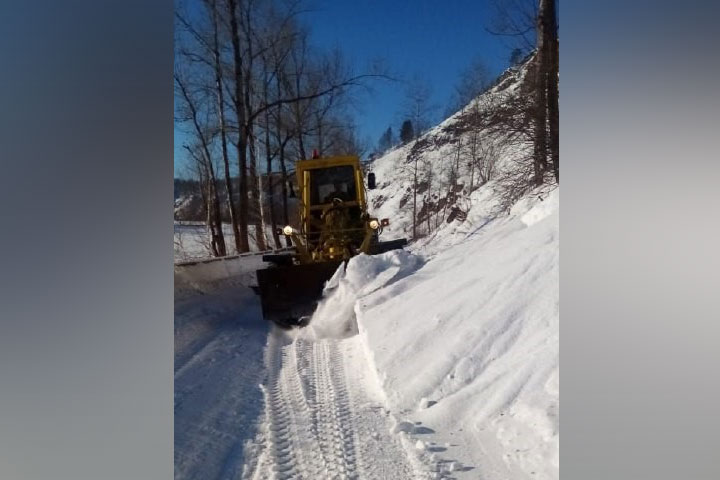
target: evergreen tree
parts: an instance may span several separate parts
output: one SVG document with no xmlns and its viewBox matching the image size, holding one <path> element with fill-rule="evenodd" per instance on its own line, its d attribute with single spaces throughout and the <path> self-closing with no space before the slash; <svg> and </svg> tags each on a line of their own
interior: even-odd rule
<svg viewBox="0 0 720 480">
<path fill-rule="evenodd" d="M 415 138 L 413 126 L 411 120 L 407 119 L 402 124 L 400 134 L 400 139 L 403 144 L 408 143 Z"/>
<path fill-rule="evenodd" d="M 511 53 L 509 63 L 510 61 L 510 66 L 514 66 L 519 64 L 522 60 L 523 56 L 523 51 L 519 48 L 514 48 Z"/>
<path fill-rule="evenodd" d="M 393 143 L 393 136 L 391 127 L 390 126 L 383 134 L 380 138 L 378 144 L 378 151 L 382 153 L 386 151 L 392 147 Z"/>
</svg>

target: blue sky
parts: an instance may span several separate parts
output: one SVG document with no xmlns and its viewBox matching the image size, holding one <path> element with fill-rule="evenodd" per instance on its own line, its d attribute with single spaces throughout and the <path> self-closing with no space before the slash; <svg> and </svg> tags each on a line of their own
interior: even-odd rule
<svg viewBox="0 0 720 480">
<path fill-rule="evenodd" d="M 312 10 L 302 15 L 303 21 L 311 27 L 311 42 L 318 47 L 339 47 L 358 72 L 363 71 L 372 59 L 382 58 L 394 75 L 407 78 L 418 74 L 432 85 L 434 102 L 439 106 L 437 121 L 444 111 L 460 73 L 474 58 L 481 57 L 494 76 L 507 67 L 510 50 L 501 38 L 488 34 L 484 29 L 491 22 L 492 9 L 486 0 L 397 0 L 393 1 L 371 0 L 310 0 L 305 4 Z M 395 132 L 399 131 L 399 112 L 403 99 L 404 84 L 380 81 L 374 85 L 372 95 L 362 94 L 353 113 L 361 139 L 368 137 L 374 144 L 389 125 Z M 175 132 L 175 175 L 180 175 L 186 155 L 182 148 L 183 134 Z"/>
</svg>

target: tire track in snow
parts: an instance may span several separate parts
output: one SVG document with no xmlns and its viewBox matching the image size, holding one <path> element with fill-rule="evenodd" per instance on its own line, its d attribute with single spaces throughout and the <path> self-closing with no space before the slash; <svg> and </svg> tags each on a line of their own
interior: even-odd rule
<svg viewBox="0 0 720 480">
<path fill-rule="evenodd" d="M 277 339 L 271 339 L 266 358 L 269 372 L 267 382 L 263 388 L 266 407 L 264 434 L 259 439 L 263 444 L 263 451 L 255 465 L 246 465 L 246 471 L 255 470 L 244 478 L 261 479 L 404 479 L 417 478 L 398 439 L 389 433 L 389 423 L 379 398 L 368 391 L 367 373 L 369 369 L 357 337 L 345 340 L 327 339 L 315 342 L 299 339 L 284 345 Z"/>
</svg>

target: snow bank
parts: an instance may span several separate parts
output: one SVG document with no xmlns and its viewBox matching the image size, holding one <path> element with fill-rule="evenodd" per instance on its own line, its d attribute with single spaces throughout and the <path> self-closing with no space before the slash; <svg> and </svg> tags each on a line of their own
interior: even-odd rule
<svg viewBox="0 0 720 480">
<path fill-rule="evenodd" d="M 543 202 L 537 199 L 527 200 L 505 219 L 492 222 L 482 232 L 437 255 L 414 274 L 361 298 L 355 309 L 359 330 L 365 339 L 393 412 L 414 412 L 409 417 L 440 431 L 455 433 L 463 438 L 465 453 L 475 462 L 489 462 L 479 452 L 495 452 L 515 478 L 558 478 L 558 213 L 557 209 L 559 193 L 556 189 Z"/>
<path fill-rule="evenodd" d="M 323 297 L 308 327 L 301 332 L 305 338 L 319 339 L 324 338 L 344 338 L 358 333 L 355 315 L 355 304 L 358 299 L 405 277 L 417 269 L 422 263 L 422 258 L 402 250 L 397 250 L 374 256 L 361 254 L 351 259 L 346 266 L 342 265 L 326 285 Z"/>
<path fill-rule="evenodd" d="M 376 370 L 395 421 L 393 431 L 399 435 L 410 436 L 405 443 L 424 463 L 434 463 L 435 471 L 473 476 L 471 469 L 480 466 L 510 478 L 552 479 L 558 477 L 558 296 L 558 189 L 540 200 L 536 195 L 519 202 L 508 217 L 487 222 L 473 231 L 462 233 L 449 229 L 431 245 L 416 249 L 436 252 L 425 258 L 406 251 L 395 251 L 376 256 L 361 255 L 352 259 L 345 270 L 339 269 L 326 288 L 325 296 L 304 334 L 313 338 L 342 337 L 360 333 L 372 365 Z M 449 448 L 436 445 L 451 444 L 452 459 L 437 457 Z"/>
<path fill-rule="evenodd" d="M 556 192 L 551 192 L 547 197 L 543 196 L 529 196 L 517 202 L 511 209 L 511 215 L 518 216 L 523 223 L 530 226 L 540 221 L 557 211 L 559 207 L 559 194 Z"/>
</svg>

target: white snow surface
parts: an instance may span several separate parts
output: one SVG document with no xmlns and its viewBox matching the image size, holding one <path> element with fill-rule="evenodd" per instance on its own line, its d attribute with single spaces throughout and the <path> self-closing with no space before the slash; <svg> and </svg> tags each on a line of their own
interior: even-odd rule
<svg viewBox="0 0 720 480">
<path fill-rule="evenodd" d="M 359 334 L 387 398 L 387 406 L 396 418 L 392 432 L 408 434 L 410 449 L 423 453 L 419 459 L 432 471 L 451 461 L 459 461 L 466 469 L 452 473 L 460 478 L 534 478 L 549 479 L 558 478 L 558 379 L 558 209 L 559 189 L 540 200 L 536 198 L 520 201 L 506 218 L 499 219 L 465 235 L 447 231 L 433 243 L 417 247 L 414 252 L 392 251 L 378 256 L 357 256 L 327 284 L 326 295 L 307 329 L 300 332 L 301 338 L 339 338 Z M 432 442 L 438 445 L 449 443 L 451 447 L 432 447 Z M 454 246 L 438 250 L 437 244 Z M 424 427 L 414 428 L 417 421 Z"/>
</svg>

